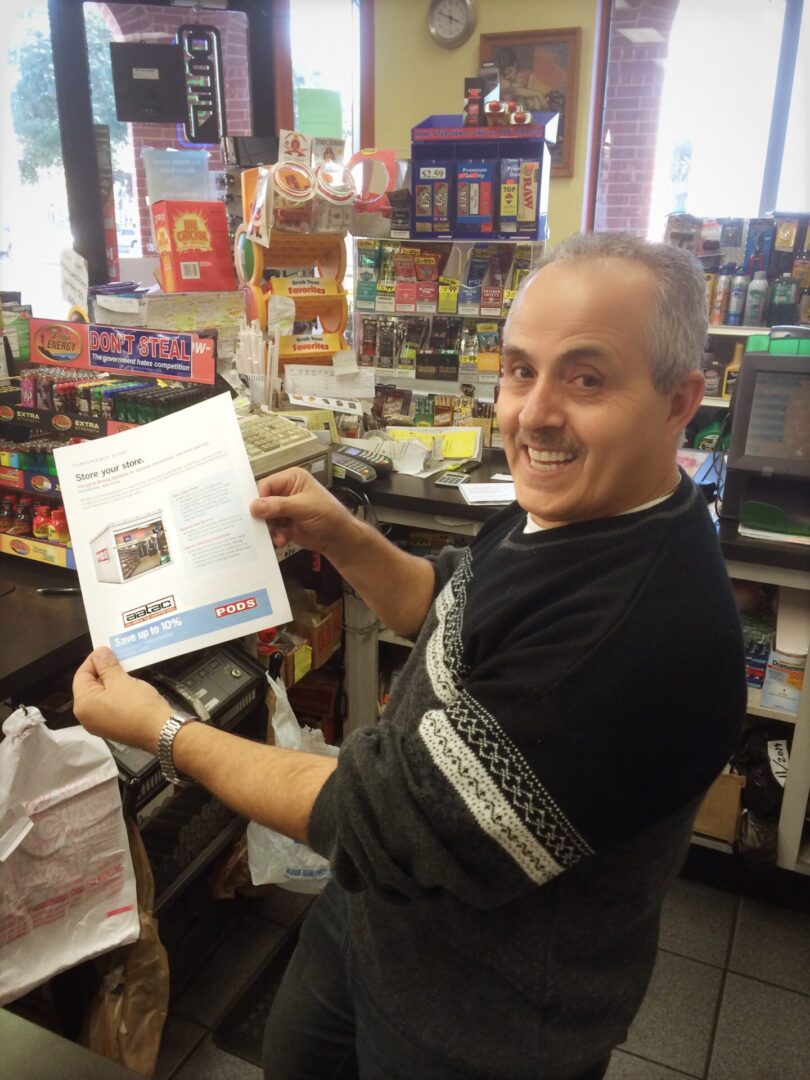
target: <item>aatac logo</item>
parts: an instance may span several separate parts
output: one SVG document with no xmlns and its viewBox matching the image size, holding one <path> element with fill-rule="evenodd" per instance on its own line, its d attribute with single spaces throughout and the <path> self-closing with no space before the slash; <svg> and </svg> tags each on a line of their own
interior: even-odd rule
<svg viewBox="0 0 810 1080">
<path fill-rule="evenodd" d="M 216 618 L 222 618 L 258 608 L 257 598 L 253 596 L 245 599 L 214 607 Z"/>
<path fill-rule="evenodd" d="M 122 613 L 123 622 L 125 627 L 129 627 L 157 616 L 177 610 L 174 596 L 170 595 L 141 605 Z"/>
</svg>

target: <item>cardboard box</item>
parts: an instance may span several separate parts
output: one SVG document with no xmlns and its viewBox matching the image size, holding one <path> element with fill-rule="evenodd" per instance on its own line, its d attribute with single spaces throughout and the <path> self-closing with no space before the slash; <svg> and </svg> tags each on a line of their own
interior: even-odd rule
<svg viewBox="0 0 810 1080">
<path fill-rule="evenodd" d="M 161 200 L 153 205 L 152 212 L 163 290 L 169 293 L 236 290 L 236 282 L 224 203 L 215 201 Z"/>
<path fill-rule="evenodd" d="M 493 233 L 494 208 L 493 189 L 495 174 L 495 162 L 490 160 L 465 160 L 456 162 L 456 230 L 458 234 L 467 233 Z"/>
<path fill-rule="evenodd" d="M 738 774 L 721 774 L 710 787 L 698 812 L 693 831 L 731 844 L 739 837 L 741 816 L 741 792 L 746 779 Z"/>
<path fill-rule="evenodd" d="M 300 683 L 290 690 L 289 700 L 297 716 L 312 715 L 324 718 L 330 718 L 335 714 L 340 687 L 340 679 L 329 672 L 317 672 L 313 671 Z"/>
<path fill-rule="evenodd" d="M 324 664 L 340 646 L 342 635 L 343 603 L 340 599 L 329 605 L 317 604 L 314 612 L 310 612 L 305 621 L 296 612 L 296 618 L 288 629 L 293 633 L 305 639 L 312 648 L 312 669 L 317 668 Z"/>
</svg>

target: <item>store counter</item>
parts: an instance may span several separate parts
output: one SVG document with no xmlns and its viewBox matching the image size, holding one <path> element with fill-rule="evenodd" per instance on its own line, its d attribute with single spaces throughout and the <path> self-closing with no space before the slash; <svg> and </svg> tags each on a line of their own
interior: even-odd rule
<svg viewBox="0 0 810 1080">
<path fill-rule="evenodd" d="M 435 529 L 454 530 L 445 523 L 448 519 L 466 523 L 467 527 L 455 531 L 474 532 L 501 507 L 469 506 L 458 489 L 437 486 L 434 481 L 439 474 L 425 479 L 393 473 L 379 479 L 368 487 L 368 496 L 379 520 Z M 810 545 L 774 542 L 738 536 L 737 522 L 724 520 L 720 524 L 719 535 L 722 553 L 727 563 L 744 563 L 786 572 L 789 578 L 796 572 L 806 574 L 810 569 Z M 481 466 L 470 475 L 470 483 L 487 483 L 493 474 L 508 472 L 505 456 L 500 450 L 485 450 Z"/>
<path fill-rule="evenodd" d="M 422 478 L 392 473 L 380 478 L 368 487 L 369 498 L 380 520 L 392 520 L 382 511 L 399 509 L 410 513 L 436 516 L 481 523 L 494 514 L 500 507 L 469 506 L 457 488 L 436 486 L 435 480 L 443 474 L 444 469 L 430 477 Z M 503 451 L 485 449 L 482 463 L 470 476 L 469 483 L 486 483 L 495 474 L 509 472 Z"/>
<path fill-rule="evenodd" d="M 0 698 L 17 702 L 22 691 L 71 666 L 77 666 L 92 649 L 81 597 L 77 594 L 44 595 L 37 592 L 38 588 L 77 587 L 78 579 L 76 573 L 4 555 L 0 561 L 0 594 L 4 586 L 14 585 L 13 591 L 0 595 L 0 625 L 2 629 L 2 647 L 0 651 Z"/>
<path fill-rule="evenodd" d="M 40 1080 L 51 1077 L 60 1080 L 126 1080 L 140 1075 L 106 1058 L 100 1057 L 77 1044 L 0 1007 L 0 1044 L 3 1048 L 2 1075 L 17 1080 Z"/>
</svg>

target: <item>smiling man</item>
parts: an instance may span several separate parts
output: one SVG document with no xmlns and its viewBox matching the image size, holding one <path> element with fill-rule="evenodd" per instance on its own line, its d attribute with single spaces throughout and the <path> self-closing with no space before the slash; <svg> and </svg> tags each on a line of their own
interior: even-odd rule
<svg viewBox="0 0 810 1080">
<path fill-rule="evenodd" d="M 75 681 L 75 714 L 92 731 L 154 750 L 245 814 L 308 843 L 331 860 L 334 878 L 311 910 L 270 1017 L 265 1071 L 276 1080 L 361 1076 L 369 1080 L 599 1080 L 641 1003 L 654 964 L 661 901 L 686 852 L 696 807 L 734 747 L 745 705 L 741 633 L 718 545 L 702 496 L 676 466 L 676 447 L 703 394 L 698 365 L 706 330 L 703 275 L 692 256 L 623 234 L 573 237 L 525 282 L 506 322 L 498 416 L 518 501 L 490 519 L 468 549 L 449 548 L 430 562 L 407 555 L 351 515 L 301 469 L 264 479 L 252 512 L 268 521 L 272 537 L 324 553 L 385 624 L 417 641 L 381 723 L 348 736 L 337 762 L 251 744 L 200 724 L 172 725 L 169 707 L 154 690 L 124 674 L 107 650 L 86 660 Z"/>
</svg>

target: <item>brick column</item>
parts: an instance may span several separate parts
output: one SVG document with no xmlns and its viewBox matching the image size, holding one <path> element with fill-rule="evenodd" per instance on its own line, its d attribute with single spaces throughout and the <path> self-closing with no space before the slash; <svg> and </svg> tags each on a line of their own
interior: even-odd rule
<svg viewBox="0 0 810 1080">
<path fill-rule="evenodd" d="M 596 201 L 594 228 L 598 231 L 626 230 L 645 236 L 648 229 L 661 101 L 670 33 L 679 0 L 627 0 L 625 7 L 615 8 L 611 24 L 604 114 L 603 141 Z M 658 32 L 664 41 L 633 43 L 620 32 L 630 30 L 652 29 Z"/>
</svg>

